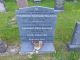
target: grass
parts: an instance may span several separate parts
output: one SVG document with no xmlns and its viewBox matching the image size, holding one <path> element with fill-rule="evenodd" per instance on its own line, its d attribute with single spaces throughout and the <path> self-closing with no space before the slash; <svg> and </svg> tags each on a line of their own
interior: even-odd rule
<svg viewBox="0 0 80 60">
<path fill-rule="evenodd" d="M 58 52 L 54 53 L 53 54 L 53 60 L 80 60 L 80 52 L 68 51 L 67 46 L 66 46 L 70 41 L 72 37 L 72 35 L 76 21 L 80 21 L 79 19 L 80 17 L 80 3 L 78 2 L 79 3 L 66 2 L 65 5 L 65 11 L 60 13 L 59 14 L 57 20 L 56 28 L 55 37 L 55 43 L 56 51 Z M 9 1 L 11 2 L 6 2 L 7 12 L 8 13 L 0 13 L 0 38 L 1 38 L 6 41 L 7 41 L 8 44 L 15 44 L 19 43 L 19 33 L 17 28 L 12 28 L 8 26 L 7 25 L 8 21 L 12 19 L 15 15 L 15 11 L 17 8 L 16 3 L 14 2 Z M 28 59 L 27 56 L 16 56 L 18 57 L 14 56 L 10 56 L 3 58 L 5 57 L 0 57 L 0 60 L 41 60 L 41 58 L 35 55 L 32 59 Z M 53 9 L 54 5 L 53 0 L 44 0 L 43 2 L 38 5 L 41 6 L 52 7 Z M 50 60 L 50 55 L 45 55 L 43 58 L 42 56 L 43 60 Z M 34 6 L 37 4 L 33 4 L 30 0 L 29 2 L 29 6 Z"/>
</svg>

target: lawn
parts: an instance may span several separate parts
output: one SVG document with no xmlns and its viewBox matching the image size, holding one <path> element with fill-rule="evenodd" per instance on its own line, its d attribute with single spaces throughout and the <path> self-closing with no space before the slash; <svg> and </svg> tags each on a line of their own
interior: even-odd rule
<svg viewBox="0 0 80 60">
<path fill-rule="evenodd" d="M 79 19 L 80 17 L 80 3 L 65 2 L 65 11 L 60 13 L 59 14 L 57 20 L 56 28 L 55 37 L 55 43 L 56 53 L 53 53 L 53 56 L 51 58 L 53 58 L 53 60 L 80 60 L 80 52 L 74 51 L 68 51 L 67 46 L 67 44 L 71 41 L 72 35 L 74 28 L 76 22 L 79 21 L 80 21 Z M 0 13 L 0 38 L 6 41 L 7 43 L 11 45 L 12 44 L 19 44 L 19 35 L 18 28 L 14 28 L 8 25 L 8 23 L 15 15 L 15 10 L 16 10 L 18 9 L 14 0 L 13 2 L 11 1 L 10 1 L 5 3 L 7 11 L 6 13 Z M 50 55 L 51 54 L 46 54 L 48 55 L 44 55 L 44 57 L 41 56 L 43 58 L 38 57 L 40 56 L 35 55 L 34 55 L 32 59 L 28 59 L 27 56 L 16 56 L 18 57 L 14 56 L 8 56 L 4 58 L 5 57 L 0 57 L 0 60 L 42 60 L 40 59 L 45 60 L 50 60 Z M 40 6 L 44 6 L 53 8 L 54 6 L 53 0 L 44 0 L 43 2 L 38 5 Z M 29 6 L 34 6 L 36 5 L 32 3 L 34 2 L 29 1 Z"/>
</svg>

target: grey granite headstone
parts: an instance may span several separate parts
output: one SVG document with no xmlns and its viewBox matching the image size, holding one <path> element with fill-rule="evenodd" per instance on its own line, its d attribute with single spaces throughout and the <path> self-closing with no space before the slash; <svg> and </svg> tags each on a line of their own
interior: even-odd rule
<svg viewBox="0 0 80 60">
<path fill-rule="evenodd" d="M 3 2 L 5 1 L 1 0 L 0 1 L 0 12 L 5 12 L 6 10 Z"/>
<path fill-rule="evenodd" d="M 27 0 L 16 0 L 17 2 L 17 4 L 19 8 L 23 8 L 27 6 Z"/>
<path fill-rule="evenodd" d="M 7 44 L 4 42 L 0 40 L 0 53 L 2 53 L 6 52 L 7 48 Z"/>
<path fill-rule="evenodd" d="M 72 40 L 69 45 L 69 48 L 73 50 L 78 50 L 79 49 L 80 51 L 80 22 L 77 22 L 73 33 Z"/>
<path fill-rule="evenodd" d="M 66 0 L 55 0 L 55 10 L 64 10 L 64 1 Z"/>
<path fill-rule="evenodd" d="M 17 10 L 16 14 L 17 22 L 19 27 L 21 42 L 21 52 L 23 53 L 27 53 L 33 51 L 34 48 L 32 47 L 34 47 L 32 43 L 32 41 L 36 40 L 41 41 L 45 42 L 44 43 L 43 46 L 40 50 L 40 52 L 47 53 L 51 52 L 55 52 L 54 43 L 53 43 L 55 32 L 55 28 L 57 17 L 57 16 L 58 15 L 54 14 L 54 10 L 55 9 L 46 7 L 38 6 L 32 6 L 34 7 L 30 7 L 22 8 L 18 10 Z"/>
</svg>

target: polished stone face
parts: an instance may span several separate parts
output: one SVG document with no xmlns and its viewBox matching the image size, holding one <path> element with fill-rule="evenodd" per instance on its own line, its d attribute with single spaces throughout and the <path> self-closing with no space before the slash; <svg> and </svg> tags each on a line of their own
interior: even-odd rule
<svg viewBox="0 0 80 60">
<path fill-rule="evenodd" d="M 38 7 L 34 7 L 30 8 L 27 8 L 19 11 L 19 14 L 17 15 L 18 19 L 17 19 L 19 23 L 20 29 L 20 35 L 22 39 L 22 40 L 26 41 L 24 40 L 28 41 L 35 40 L 40 40 L 45 41 L 45 40 L 49 41 L 53 41 L 53 36 L 55 28 L 56 19 L 56 15 L 54 15 L 54 13 L 53 9 L 44 8 Z"/>
<path fill-rule="evenodd" d="M 16 15 L 19 28 L 21 41 L 22 43 L 21 48 L 22 46 L 21 51 L 24 52 L 29 52 L 33 50 L 33 46 L 32 41 L 36 40 L 41 41 L 45 42 L 44 43 L 44 45 L 40 51 L 44 51 L 48 52 L 53 51 L 55 50 L 53 44 L 54 37 L 55 33 L 54 35 L 55 30 L 56 20 L 57 17 L 54 13 L 54 9 L 45 7 L 37 6 L 33 6 L 35 7 L 28 7 L 20 9 L 16 12 Z"/>
</svg>

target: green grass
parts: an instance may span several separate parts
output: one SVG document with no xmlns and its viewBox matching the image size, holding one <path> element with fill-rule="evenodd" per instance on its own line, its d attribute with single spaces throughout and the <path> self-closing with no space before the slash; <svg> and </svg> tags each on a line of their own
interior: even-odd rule
<svg viewBox="0 0 80 60">
<path fill-rule="evenodd" d="M 52 56 L 53 60 L 80 60 L 80 52 L 78 52 L 68 51 L 67 46 L 67 45 L 70 41 L 72 37 L 72 34 L 74 30 L 75 23 L 78 21 L 80 21 L 79 19 L 80 17 L 80 3 L 75 3 L 75 4 L 71 2 L 66 2 L 65 5 L 65 11 L 60 13 L 59 14 L 57 19 L 56 30 L 55 37 L 55 41 L 56 53 L 53 53 L 53 58 Z M 15 11 L 17 8 L 16 4 L 17 3 L 13 2 L 9 1 L 11 2 L 6 2 L 7 12 L 8 13 L 0 13 L 0 38 L 1 38 L 6 41 L 7 41 L 8 44 L 15 44 L 19 43 L 19 33 L 17 28 L 11 28 L 7 26 L 8 21 L 10 21 L 15 15 Z M 8 56 L 10 57 L 7 57 L 3 58 L 5 57 L 0 57 L 0 60 L 41 60 L 41 58 L 36 56 L 32 56 L 34 57 L 31 59 L 29 59 L 25 56 L 21 56 L 23 57 L 19 56 L 15 57 L 17 56 Z M 53 9 L 54 5 L 53 0 L 46 0 L 46 1 L 44 0 L 43 2 L 39 4 L 39 6 L 52 7 Z M 50 55 L 46 55 L 44 58 L 44 60 L 50 60 L 47 58 L 50 58 Z M 29 2 L 29 6 L 34 6 L 37 4 L 33 4 L 30 0 Z"/>
</svg>

